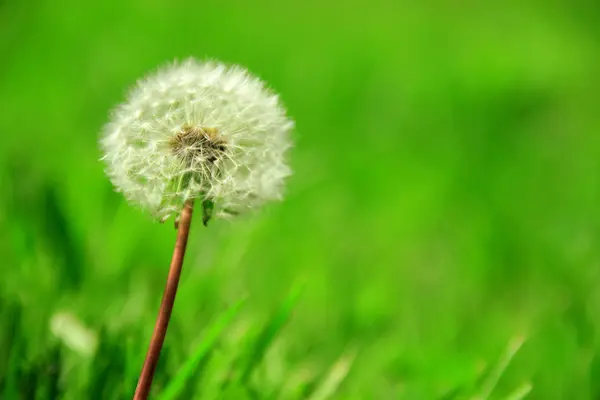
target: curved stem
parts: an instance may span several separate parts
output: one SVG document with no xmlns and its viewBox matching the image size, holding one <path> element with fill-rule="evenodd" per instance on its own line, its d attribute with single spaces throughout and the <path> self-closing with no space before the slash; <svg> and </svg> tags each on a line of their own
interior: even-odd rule
<svg viewBox="0 0 600 400">
<path fill-rule="evenodd" d="M 154 330 L 149 347 L 137 385 L 134 397 L 134 400 L 146 400 L 150 391 L 153 378 L 167 330 L 175 299 L 182 268 L 191 222 L 193 210 L 193 201 L 191 200 L 185 203 L 179 222 L 178 227 L 177 237 L 167 280 Z"/>
</svg>

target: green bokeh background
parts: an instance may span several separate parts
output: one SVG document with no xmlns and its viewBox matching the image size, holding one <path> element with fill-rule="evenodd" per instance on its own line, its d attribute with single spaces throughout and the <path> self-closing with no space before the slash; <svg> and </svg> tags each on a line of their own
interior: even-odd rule
<svg viewBox="0 0 600 400">
<path fill-rule="evenodd" d="M 126 399 L 131 396 L 154 322 L 176 233 L 170 224 L 160 225 L 124 201 L 105 177 L 96 140 L 109 112 L 135 80 L 163 63 L 192 56 L 243 64 L 277 90 L 297 125 L 290 161 L 294 171 L 285 200 L 232 223 L 216 221 L 208 228 L 194 225 L 174 314 L 154 389 L 159 394 L 202 338 L 207 325 L 242 297 L 248 300 L 202 370 L 194 374 L 182 398 L 308 398 L 341 356 L 350 371 L 331 396 L 337 399 L 419 399 L 468 398 L 459 388 L 477 388 L 479 375 L 498 359 L 511 338 L 524 336 L 527 340 L 504 373 L 491 398 L 501 399 L 526 381 L 533 385 L 530 399 L 600 399 L 600 197 L 600 4 L 593 1 L 509 2 L 443 1 L 432 2 L 368 1 L 205 1 L 113 0 L 88 4 L 61 0 L 0 1 L 0 345 L 0 398 Z M 252 376 L 251 387 L 217 393 L 224 372 L 236 367 L 232 361 L 250 344 L 297 284 L 304 288 L 294 311 Z M 69 313 L 92 331 L 100 342 L 93 356 L 74 351 L 49 332 L 50 318 L 58 313 Z"/>
</svg>

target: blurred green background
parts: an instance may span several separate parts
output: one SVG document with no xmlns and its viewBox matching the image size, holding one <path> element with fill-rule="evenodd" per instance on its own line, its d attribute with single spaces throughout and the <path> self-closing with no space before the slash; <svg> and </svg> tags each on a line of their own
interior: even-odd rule
<svg viewBox="0 0 600 400">
<path fill-rule="evenodd" d="M 89 3 L 60 0 L 0 1 L 0 287 L 0 399 L 130 399 L 154 324 L 175 237 L 171 224 L 160 225 L 122 199 L 105 177 L 96 140 L 109 112 L 135 80 L 163 63 L 192 56 L 243 64 L 277 90 L 298 125 L 290 161 L 294 170 L 284 201 L 233 223 L 217 221 L 207 228 L 195 223 L 174 313 L 154 387 L 154 398 L 205 399 L 484 399 L 495 381 L 493 369 L 511 340 L 527 339 L 489 395 L 494 399 L 515 399 L 531 385 L 530 399 L 600 399 L 600 174 L 600 3 L 585 0 L 541 2 L 402 1 L 205 1 L 114 0 Z M 241 299 L 247 299 L 238 311 L 225 311 Z M 187 373 L 179 368 L 195 359 Z"/>
</svg>

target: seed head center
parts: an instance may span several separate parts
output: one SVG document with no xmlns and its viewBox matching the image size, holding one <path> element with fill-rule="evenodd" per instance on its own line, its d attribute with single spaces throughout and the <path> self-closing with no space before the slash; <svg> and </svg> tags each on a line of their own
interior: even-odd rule
<svg viewBox="0 0 600 400">
<path fill-rule="evenodd" d="M 189 164 L 196 162 L 202 162 L 210 164 L 214 164 L 217 160 L 222 159 L 227 149 L 226 145 L 226 141 L 219 136 L 217 128 L 207 128 L 184 125 L 181 131 L 172 137 L 169 143 L 174 155 Z"/>
</svg>

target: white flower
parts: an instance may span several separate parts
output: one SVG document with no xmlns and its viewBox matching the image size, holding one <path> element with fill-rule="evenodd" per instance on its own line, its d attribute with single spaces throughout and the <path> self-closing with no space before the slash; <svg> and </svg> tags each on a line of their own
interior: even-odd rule
<svg viewBox="0 0 600 400">
<path fill-rule="evenodd" d="M 110 122 L 105 126 L 101 143 L 108 174 L 116 189 L 124 194 L 128 200 L 151 212 L 155 217 L 163 220 L 180 212 L 185 201 L 194 198 L 209 201 L 217 215 L 236 214 L 260 205 L 267 201 L 281 198 L 283 181 L 291 172 L 285 161 L 285 152 L 291 146 L 290 135 L 293 123 L 287 116 L 277 96 L 265 87 L 264 83 L 239 66 L 228 66 L 215 62 L 200 63 L 192 59 L 183 63 L 171 65 L 140 81 L 130 93 L 126 102 L 115 109 Z"/>
</svg>

